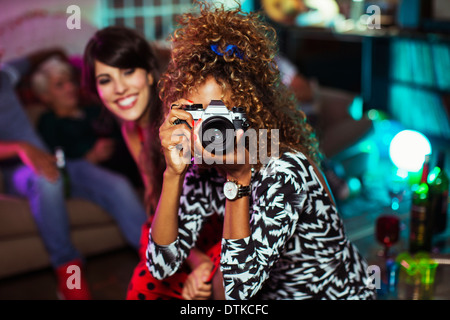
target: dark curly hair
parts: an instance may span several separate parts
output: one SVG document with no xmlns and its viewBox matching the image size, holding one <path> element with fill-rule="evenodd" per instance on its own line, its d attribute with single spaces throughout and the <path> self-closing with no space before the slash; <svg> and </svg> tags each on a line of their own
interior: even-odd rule
<svg viewBox="0 0 450 320">
<path fill-rule="evenodd" d="M 318 149 L 318 141 L 312 127 L 307 122 L 306 115 L 295 107 L 295 101 L 290 91 L 282 84 L 280 74 L 274 58 L 277 53 L 277 38 L 275 30 L 264 22 L 258 13 L 244 13 L 240 6 L 231 10 L 225 10 L 223 5 L 215 6 L 205 3 L 199 2 L 200 11 L 198 15 L 186 13 L 179 18 L 179 26 L 170 38 L 172 42 L 172 58 L 160 81 L 160 96 L 167 110 L 172 102 L 184 97 L 211 76 L 224 88 L 231 91 L 231 101 L 223 101 L 228 105 L 244 107 L 252 129 L 268 129 L 268 146 L 271 142 L 271 129 L 279 129 L 280 153 L 293 150 L 302 151 L 320 166 L 322 156 Z M 238 49 L 231 53 L 225 50 L 230 45 L 234 45 Z"/>
</svg>

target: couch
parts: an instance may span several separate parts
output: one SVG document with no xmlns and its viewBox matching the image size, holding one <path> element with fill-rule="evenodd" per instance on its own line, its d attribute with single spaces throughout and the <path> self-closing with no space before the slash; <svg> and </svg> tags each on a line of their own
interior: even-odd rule
<svg viewBox="0 0 450 320">
<path fill-rule="evenodd" d="M 0 279 L 28 272 L 50 267 L 49 256 L 40 237 L 37 227 L 33 219 L 27 199 L 5 194 L 2 177 L 0 172 Z M 71 235 L 74 244 L 85 257 L 108 252 L 122 248 L 128 245 L 116 224 L 108 214 L 99 206 L 86 200 L 73 198 L 67 200 L 67 205 L 71 227 Z M 43 110 L 38 107 L 31 107 L 26 109 L 33 124 L 38 116 Z"/>
<path fill-rule="evenodd" d="M 50 266 L 49 256 L 45 248 L 31 214 L 27 199 L 25 199 L 0 193 L 0 255 L 1 259 L 0 268 L 0 279 L 7 277 L 45 268 Z M 127 245 L 116 223 L 98 206 L 82 199 L 68 199 L 67 204 L 71 225 L 71 234 L 74 244 L 80 251 L 86 257 L 122 248 Z"/>
</svg>

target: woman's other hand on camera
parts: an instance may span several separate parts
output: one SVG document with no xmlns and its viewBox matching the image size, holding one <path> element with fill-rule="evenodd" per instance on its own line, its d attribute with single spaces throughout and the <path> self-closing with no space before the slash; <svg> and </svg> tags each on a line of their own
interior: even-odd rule
<svg viewBox="0 0 450 320">
<path fill-rule="evenodd" d="M 166 118 L 159 131 L 161 144 L 166 162 L 166 173 L 177 175 L 184 175 L 187 169 L 191 159 L 191 140 L 193 123 L 194 121 L 191 114 L 181 109 L 181 105 L 192 104 L 191 100 L 181 99 L 173 103 L 171 109 Z M 185 120 L 188 124 L 192 124 L 191 128 L 185 123 L 175 124 L 176 119 Z"/>
</svg>

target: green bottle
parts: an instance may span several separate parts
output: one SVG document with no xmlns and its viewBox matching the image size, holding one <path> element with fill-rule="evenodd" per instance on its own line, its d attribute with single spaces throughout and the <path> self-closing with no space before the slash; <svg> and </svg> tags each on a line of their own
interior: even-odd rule
<svg viewBox="0 0 450 320">
<path fill-rule="evenodd" d="M 428 252 L 431 251 L 432 239 L 432 217 L 429 211 L 429 186 L 427 182 L 427 178 L 429 173 L 429 168 L 430 156 L 427 154 L 422 170 L 422 174 L 420 182 L 413 190 L 412 197 L 412 203 L 410 217 L 409 249 L 409 252 L 414 254 L 420 251 L 424 251 Z"/>
<path fill-rule="evenodd" d="M 437 164 L 430 173 L 428 177 L 429 190 L 430 194 L 430 211 L 433 216 L 434 224 L 433 230 L 434 234 L 438 234 L 443 232 L 446 230 L 447 224 L 448 197 L 449 193 L 449 179 L 444 169 L 445 163 L 445 153 L 441 150 L 438 155 Z"/>
<path fill-rule="evenodd" d="M 65 154 L 63 148 L 61 147 L 56 147 L 55 150 L 56 164 L 59 169 L 62 176 L 64 189 L 64 194 L 67 199 L 71 196 L 71 190 L 70 179 L 66 166 Z"/>
</svg>

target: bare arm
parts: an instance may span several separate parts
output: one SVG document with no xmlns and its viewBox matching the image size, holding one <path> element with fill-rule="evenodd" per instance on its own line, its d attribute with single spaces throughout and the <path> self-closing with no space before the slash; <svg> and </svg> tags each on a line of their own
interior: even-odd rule
<svg viewBox="0 0 450 320">
<path fill-rule="evenodd" d="M 178 212 L 182 188 L 188 165 L 184 160 L 181 151 L 176 148 L 177 145 L 182 143 L 186 149 L 190 144 L 191 131 L 186 124 L 176 125 L 172 125 L 176 119 L 186 120 L 190 124 L 193 120 L 191 115 L 183 110 L 173 108 L 169 113 L 160 129 L 160 139 L 166 161 L 166 169 L 164 173 L 163 180 L 162 191 L 152 224 L 151 233 L 154 242 L 160 245 L 167 245 L 174 242 L 177 238 L 178 234 Z M 176 102 L 177 105 L 190 104 L 187 100 L 182 99 Z"/>
<path fill-rule="evenodd" d="M 152 224 L 152 232 L 155 242 L 162 245 L 172 243 L 176 238 L 178 234 L 178 213 L 179 201 L 185 173 L 175 172 L 169 166 L 166 170 L 163 176 L 163 184 L 160 198 Z M 134 124 L 128 122 L 124 122 L 121 127 L 123 136 L 129 150 L 139 169 L 146 191 L 151 191 L 151 185 L 150 178 L 143 168 L 139 160 L 139 156 L 142 151 L 142 145 L 134 128 Z M 165 149 L 173 148 L 169 145 L 173 145 L 171 138 L 171 130 L 174 127 L 168 122 L 165 127 L 161 130 L 167 144 Z M 156 229 L 156 239 L 154 234 Z M 168 128 L 170 132 L 166 132 Z"/>
<path fill-rule="evenodd" d="M 240 239 L 248 237 L 251 233 L 250 231 L 249 200 L 249 196 L 244 196 L 244 197 L 231 201 L 227 199 L 225 206 L 225 214 L 224 221 L 223 238 L 228 239 Z M 239 184 L 246 186 L 251 183 L 251 168 L 244 164 L 240 170 L 227 175 L 227 178 L 231 180 L 237 180 Z"/>
<path fill-rule="evenodd" d="M 162 191 L 156 212 L 152 223 L 151 234 L 154 241 L 160 245 L 167 245 L 175 241 L 178 235 L 178 213 L 181 191 L 184 179 L 184 175 L 180 176 L 172 173 L 165 170 L 163 182 Z"/>
<path fill-rule="evenodd" d="M 156 243 L 163 245 L 175 241 L 178 233 L 178 222 L 177 217 L 182 185 L 184 180 L 184 175 L 177 174 L 168 168 L 164 174 L 163 184 L 160 198 L 152 224 L 152 234 Z M 122 134 L 129 150 L 139 169 L 146 191 L 151 190 L 151 184 L 149 180 L 149 176 L 143 168 L 139 160 L 139 156 L 142 151 L 142 145 L 134 128 L 134 124 L 125 121 L 121 126 Z M 170 137 L 171 133 L 163 132 L 168 139 L 167 143 L 171 144 Z M 172 125 L 167 123 L 166 128 L 171 129 Z M 153 234 L 156 229 L 156 236 Z M 165 148 L 169 148 L 168 144 Z"/>
<path fill-rule="evenodd" d="M 0 158 L 1 160 L 19 157 L 23 163 L 32 169 L 37 174 L 41 174 L 50 181 L 55 181 L 59 176 L 59 172 L 56 166 L 56 160 L 54 156 L 33 146 L 25 142 L 13 141 L 10 142 L 0 141 Z"/>
<path fill-rule="evenodd" d="M 4 160 L 12 158 L 19 156 L 19 152 L 21 148 L 20 146 L 21 142 L 7 142 L 1 141 L 0 144 L 0 160 Z"/>
</svg>

